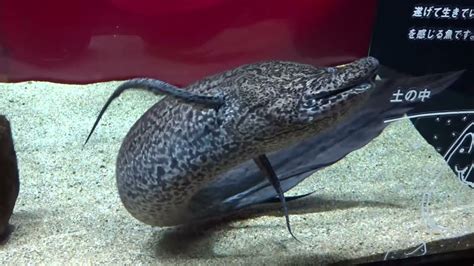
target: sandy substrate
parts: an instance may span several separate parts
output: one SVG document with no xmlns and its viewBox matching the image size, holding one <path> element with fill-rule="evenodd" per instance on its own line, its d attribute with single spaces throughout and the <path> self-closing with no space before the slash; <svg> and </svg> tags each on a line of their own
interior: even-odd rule
<svg viewBox="0 0 474 266">
<path fill-rule="evenodd" d="M 0 247 L 0 264 L 48 263 L 86 263 L 127 264 L 140 262 L 146 264 L 190 263 L 195 264 L 248 263 L 252 264 L 293 263 L 324 263 L 357 258 L 416 246 L 424 242 L 453 237 L 474 232 L 474 191 L 461 184 L 442 159 L 407 121 L 394 123 L 380 136 L 364 148 L 351 154 L 347 158 L 307 179 L 287 195 L 316 191 L 314 195 L 290 205 L 293 230 L 303 244 L 293 240 L 286 230 L 284 219 L 275 212 L 231 220 L 192 231 L 156 228 L 142 224 L 130 216 L 122 206 L 115 186 L 114 163 L 122 139 L 135 120 L 158 99 L 154 95 L 139 91 L 126 93 L 110 107 L 98 129 L 87 146 L 82 150 L 82 145 L 97 114 L 117 83 L 113 82 L 83 86 L 30 82 L 14 84 L 0 84 L 0 114 L 5 114 L 12 124 L 20 170 L 21 190 L 11 223 L 17 227 L 7 245 Z M 424 193 L 430 194 L 428 207 L 420 211 Z"/>
</svg>

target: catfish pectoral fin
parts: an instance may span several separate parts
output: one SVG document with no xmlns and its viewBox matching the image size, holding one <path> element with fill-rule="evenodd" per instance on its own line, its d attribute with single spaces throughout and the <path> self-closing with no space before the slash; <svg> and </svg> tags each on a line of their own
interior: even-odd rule
<svg viewBox="0 0 474 266">
<path fill-rule="evenodd" d="M 288 230 L 292 237 L 297 241 L 302 242 L 296 238 L 291 229 L 290 221 L 289 219 L 288 210 L 285 197 L 283 192 L 278 178 L 271 164 L 265 154 L 263 154 L 254 159 L 255 164 L 256 163 L 260 170 L 263 175 L 266 176 L 269 181 L 275 189 L 281 202 L 285 217 Z"/>
</svg>

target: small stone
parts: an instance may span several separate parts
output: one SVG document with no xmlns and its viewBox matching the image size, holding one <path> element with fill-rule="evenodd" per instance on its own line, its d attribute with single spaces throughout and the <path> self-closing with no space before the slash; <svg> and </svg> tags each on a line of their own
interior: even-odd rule
<svg viewBox="0 0 474 266">
<path fill-rule="evenodd" d="M 19 191 L 19 177 L 16 154 L 14 148 L 11 130 L 9 121 L 2 115 L 0 115 L 0 244 L 6 243 L 9 235 L 13 229 L 13 226 L 9 225 L 9 220 L 13 212 L 13 211 Z"/>
</svg>

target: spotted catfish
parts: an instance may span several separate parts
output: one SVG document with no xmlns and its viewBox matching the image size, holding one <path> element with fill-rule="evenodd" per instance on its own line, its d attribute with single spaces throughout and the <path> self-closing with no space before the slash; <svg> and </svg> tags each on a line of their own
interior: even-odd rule
<svg viewBox="0 0 474 266">
<path fill-rule="evenodd" d="M 392 88 L 401 85 L 429 85 L 434 87 L 434 91 L 441 90 L 457 79 L 460 73 L 454 73 L 413 78 L 374 80 L 380 63 L 374 58 L 366 57 L 347 64 L 333 67 L 318 67 L 292 62 L 273 61 L 247 65 L 205 78 L 182 89 L 158 80 L 144 79 L 132 79 L 120 85 L 101 110 L 86 143 L 109 104 L 125 90 L 131 88 L 140 88 L 169 95 L 149 109 L 133 126 L 123 141 L 116 163 L 116 177 L 120 197 L 127 210 L 136 218 L 148 224 L 160 226 L 169 226 L 193 223 L 225 215 L 242 208 L 277 198 L 282 204 L 288 228 L 291 232 L 284 193 L 317 170 L 338 161 L 350 152 L 365 145 L 382 131 L 385 126 L 383 119 L 388 116 L 400 115 L 412 108 L 412 104 L 399 106 L 391 105 L 388 100 Z"/>
</svg>

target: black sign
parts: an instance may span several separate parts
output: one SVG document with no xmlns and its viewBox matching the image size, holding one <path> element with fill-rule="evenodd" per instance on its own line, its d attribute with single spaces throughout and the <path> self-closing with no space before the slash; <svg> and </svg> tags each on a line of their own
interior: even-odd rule
<svg viewBox="0 0 474 266">
<path fill-rule="evenodd" d="M 380 0 L 376 22 L 370 51 L 370 55 L 378 58 L 381 64 L 407 74 L 420 75 L 445 72 L 465 69 L 466 71 L 458 82 L 454 84 L 448 89 L 424 102 L 409 114 L 414 116 L 411 121 L 426 140 L 442 155 L 459 178 L 469 186 L 474 187 L 474 10 L 474 1 L 451 0 L 439 1 L 404 1 Z M 428 97 L 429 91 L 423 92 L 395 91 L 391 101 L 406 101 L 413 98 Z"/>
</svg>

